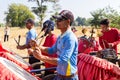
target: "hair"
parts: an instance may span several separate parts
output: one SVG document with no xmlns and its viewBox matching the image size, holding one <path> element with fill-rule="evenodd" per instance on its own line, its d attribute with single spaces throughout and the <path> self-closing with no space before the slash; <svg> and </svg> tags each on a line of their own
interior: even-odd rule
<svg viewBox="0 0 120 80">
<path fill-rule="evenodd" d="M 104 19 L 100 21 L 100 25 L 104 25 L 108 26 L 109 24 L 109 20 L 108 19 Z"/>
</svg>

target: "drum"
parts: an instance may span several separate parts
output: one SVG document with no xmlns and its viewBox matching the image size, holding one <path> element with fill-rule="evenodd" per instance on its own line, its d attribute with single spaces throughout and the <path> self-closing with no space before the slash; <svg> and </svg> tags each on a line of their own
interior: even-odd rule
<svg viewBox="0 0 120 80">
<path fill-rule="evenodd" d="M 23 69 L 19 66 L 14 63 L 13 62 L 1 57 L 0 58 L 0 70 L 1 68 L 0 73 L 0 80 L 42 80 L 38 78 L 33 75 L 32 75 Z"/>
<path fill-rule="evenodd" d="M 109 59 L 107 60 L 117 59 L 116 51 L 113 49 L 105 49 L 100 51 L 101 54 L 103 59 Z"/>
</svg>

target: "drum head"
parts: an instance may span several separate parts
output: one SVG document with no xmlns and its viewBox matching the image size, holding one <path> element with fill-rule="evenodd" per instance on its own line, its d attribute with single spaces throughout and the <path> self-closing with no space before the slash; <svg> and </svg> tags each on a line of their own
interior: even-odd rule
<svg viewBox="0 0 120 80">
<path fill-rule="evenodd" d="M 16 64 L 4 58 L 0 57 L 0 63 L 2 63 L 5 67 L 6 68 L 12 73 L 16 76 L 20 78 L 22 80 L 39 80 L 37 78 L 33 76 L 29 73 L 20 67 Z"/>
</svg>

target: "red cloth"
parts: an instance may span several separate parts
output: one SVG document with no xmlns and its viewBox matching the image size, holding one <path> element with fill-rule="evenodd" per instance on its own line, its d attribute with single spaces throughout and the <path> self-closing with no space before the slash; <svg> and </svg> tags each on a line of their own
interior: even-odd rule
<svg viewBox="0 0 120 80">
<path fill-rule="evenodd" d="M 0 53 L 1 51 L 4 52 L 9 52 L 9 51 L 3 48 L 1 41 L 0 42 Z"/>
<path fill-rule="evenodd" d="M 48 47 L 52 47 L 55 43 L 57 39 L 56 35 L 55 34 L 51 34 L 53 35 L 48 36 L 45 38 L 45 42 L 44 42 L 43 46 Z M 55 58 L 57 57 L 57 54 L 52 54 L 52 55 L 44 53 L 42 53 L 43 55 Z M 48 68 L 52 67 L 56 67 L 56 66 L 45 62 L 45 67 Z"/>
<path fill-rule="evenodd" d="M 11 70 L 6 66 L 4 64 L 0 62 L 0 80 L 22 80 L 22 78 L 13 72 L 14 70 L 11 68 Z M 26 71 L 22 70 L 21 71 L 24 71 L 22 74 L 21 72 L 18 72 L 18 74 L 21 74 L 21 76 L 25 77 L 25 73 L 24 72 Z M 37 80 L 41 80 L 41 79 L 33 75 L 29 75 L 30 76 L 36 77 Z M 17 67 L 16 65 L 12 64 L 12 66 Z M 27 74 L 26 75 L 28 76 Z M 7 61 L 8 62 L 8 61 Z M 9 62 L 10 63 L 10 62 Z M 12 70 L 12 71 L 11 70 Z M 28 73 L 29 74 L 29 73 Z M 26 78 L 27 78 L 27 77 Z"/>
<path fill-rule="evenodd" d="M 15 57 L 14 58 L 14 54 L 12 54 L 5 52 L 0 52 L 0 57 L 3 57 L 15 63 L 24 69 L 28 71 L 29 71 L 33 68 L 31 66 L 20 61 Z"/>
<path fill-rule="evenodd" d="M 118 30 L 116 28 L 112 28 L 108 31 L 104 32 L 102 30 L 102 33 L 103 35 L 99 37 L 99 43 L 103 50 L 104 48 L 105 50 L 104 45 L 105 43 L 105 47 L 108 48 L 109 48 L 108 43 L 113 43 L 114 44 L 113 49 L 115 49 L 117 53 L 117 45 L 120 41 L 120 38 Z"/>
<path fill-rule="evenodd" d="M 18 75 L 16 75 L 9 70 L 1 63 L 0 64 L 0 70 L 1 68 L 0 73 L 0 80 L 22 80 L 18 77 L 16 76 Z"/>
<path fill-rule="evenodd" d="M 12 61 L 23 68 L 24 69 L 28 71 L 29 71 L 33 68 L 31 66 L 20 61 L 14 56 L 16 55 L 11 52 L 3 48 L 2 44 L 1 43 L 0 41 L 0 57 L 3 57 L 11 61 Z"/>
<path fill-rule="evenodd" d="M 82 54 L 82 53 L 78 55 L 78 74 L 79 80 L 120 80 L 120 68 L 118 67 L 114 64 L 105 60 L 92 56 L 86 54 Z"/>
</svg>

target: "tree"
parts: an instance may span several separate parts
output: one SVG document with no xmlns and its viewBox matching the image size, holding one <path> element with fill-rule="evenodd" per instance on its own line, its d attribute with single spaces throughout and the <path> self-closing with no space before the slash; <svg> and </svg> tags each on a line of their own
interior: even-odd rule
<svg viewBox="0 0 120 80">
<path fill-rule="evenodd" d="M 78 16 L 74 22 L 75 25 L 78 26 L 84 26 L 85 25 L 86 26 L 87 25 L 86 20 L 86 18 L 79 17 Z"/>
<path fill-rule="evenodd" d="M 120 24 L 120 16 L 119 12 L 112 8 L 113 7 L 108 6 L 102 9 L 99 9 L 92 12 L 91 11 L 91 15 L 94 17 L 90 20 L 90 23 L 91 25 L 96 27 L 99 26 L 99 22 L 103 19 L 107 19 L 106 18 L 110 20 L 111 24 L 110 25 L 111 27 L 115 27 L 119 28 Z"/>
<path fill-rule="evenodd" d="M 96 27 L 96 29 L 98 25 L 99 26 L 100 21 L 103 17 L 103 13 L 104 9 L 101 9 L 91 12 L 92 17 L 93 17 L 90 22 L 91 25 Z"/>
<path fill-rule="evenodd" d="M 53 10 L 57 12 L 55 12 L 56 15 L 59 8 L 57 2 L 60 0 L 30 0 L 28 1 L 32 1 L 37 3 L 37 7 L 32 7 L 33 12 L 39 17 L 41 18 L 39 18 L 40 20 L 40 26 L 42 26 L 43 21 L 46 15 L 45 16 L 47 9 L 48 6 L 44 4 L 48 2 L 54 3 L 54 7 Z"/>
<path fill-rule="evenodd" d="M 4 13 L 7 14 L 6 19 L 7 24 L 9 24 L 13 27 L 18 26 L 16 27 L 20 26 L 18 27 L 23 27 L 25 25 L 24 22 L 26 19 L 30 18 L 34 19 L 34 15 L 32 13 L 29 9 L 29 8 L 24 5 L 20 4 L 16 4 L 14 3 L 10 5 L 7 12 Z"/>
</svg>

